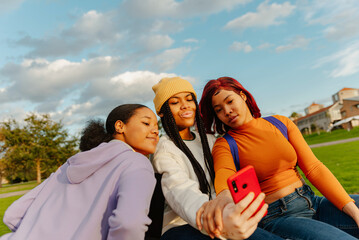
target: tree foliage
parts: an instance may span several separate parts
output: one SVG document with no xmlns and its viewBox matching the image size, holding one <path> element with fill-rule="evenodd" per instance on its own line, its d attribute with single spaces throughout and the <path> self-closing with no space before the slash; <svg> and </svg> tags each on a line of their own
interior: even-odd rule
<svg viewBox="0 0 359 240">
<path fill-rule="evenodd" d="M 61 122 L 52 121 L 48 114 L 38 115 L 32 113 L 24 119 L 24 124 L 22 127 L 14 118 L 1 123 L 0 128 L 0 149 L 2 152 L 0 166 L 3 174 L 8 180 L 12 182 L 18 179 L 25 180 L 31 180 L 35 179 L 40 183 L 42 178 L 46 178 L 69 158 L 77 152 L 78 139 L 75 137 L 70 138 L 67 132 L 64 128 Z"/>
</svg>

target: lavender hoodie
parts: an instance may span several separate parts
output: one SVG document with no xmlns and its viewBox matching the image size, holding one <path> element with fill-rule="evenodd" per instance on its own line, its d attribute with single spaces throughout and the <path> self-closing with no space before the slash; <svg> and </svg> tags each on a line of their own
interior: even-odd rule
<svg viewBox="0 0 359 240">
<path fill-rule="evenodd" d="M 9 239 L 14 240 L 37 240 L 41 239 L 62 240 L 70 239 L 77 240 L 87 240 L 112 239 L 131 240 L 144 239 L 144 235 L 151 221 L 147 216 L 149 210 L 149 206 L 155 183 L 154 173 L 150 161 L 143 155 L 135 152 L 126 144 L 118 140 L 114 140 L 108 143 L 103 143 L 94 149 L 79 153 L 73 156 L 44 182 L 16 201 L 6 210 L 4 217 L 4 222 L 13 232 L 0 237 L 1 240 Z"/>
</svg>

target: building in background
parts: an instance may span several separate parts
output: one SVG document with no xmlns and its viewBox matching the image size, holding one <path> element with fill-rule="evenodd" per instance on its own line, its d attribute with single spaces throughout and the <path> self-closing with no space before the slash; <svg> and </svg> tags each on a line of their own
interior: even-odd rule
<svg viewBox="0 0 359 240">
<path fill-rule="evenodd" d="M 359 118 L 359 89 L 351 88 L 343 88 L 332 96 L 333 104 L 327 107 L 320 104 L 313 103 L 305 109 L 305 116 L 293 120 L 303 134 L 310 134 L 314 131 L 318 131 L 322 130 L 329 131 L 334 127 L 341 126 L 350 130 L 353 126 L 359 126 L 359 120 L 356 119 Z"/>
</svg>

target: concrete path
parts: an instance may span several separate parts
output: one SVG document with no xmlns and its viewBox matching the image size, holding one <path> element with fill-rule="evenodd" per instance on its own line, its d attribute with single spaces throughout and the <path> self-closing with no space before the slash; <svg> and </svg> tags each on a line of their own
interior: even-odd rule
<svg viewBox="0 0 359 240">
<path fill-rule="evenodd" d="M 313 148 L 332 145 L 343 143 L 355 141 L 359 141 L 359 137 L 354 137 L 356 138 L 352 138 L 340 140 L 329 142 L 322 143 L 310 145 L 311 148 Z"/>
<path fill-rule="evenodd" d="M 22 195 L 30 191 L 31 190 L 22 190 L 24 191 L 19 191 L 6 193 L 0 194 L 0 199 L 3 198 L 5 198 L 13 196 Z"/>
</svg>

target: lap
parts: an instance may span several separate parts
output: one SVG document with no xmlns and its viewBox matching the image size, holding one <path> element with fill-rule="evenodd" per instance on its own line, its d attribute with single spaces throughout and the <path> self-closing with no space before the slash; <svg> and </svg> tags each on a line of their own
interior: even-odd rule
<svg viewBox="0 0 359 240">
<path fill-rule="evenodd" d="M 196 240 L 213 240 L 208 236 L 204 234 L 203 234 L 198 230 L 194 228 L 188 224 L 184 225 L 172 228 L 167 231 L 162 235 L 161 240 L 189 240 L 187 239 Z M 281 240 L 282 238 L 259 228 L 257 228 L 255 232 L 247 239 L 249 240 Z M 216 237 L 215 240 L 219 240 Z"/>
<path fill-rule="evenodd" d="M 323 222 L 317 220 L 304 217 L 285 217 L 276 219 L 274 223 L 270 227 L 270 231 L 284 238 L 295 239 L 315 239 L 319 240 L 336 239 L 346 240 L 353 239 L 357 239 L 341 230 L 333 226 Z"/>
<path fill-rule="evenodd" d="M 204 234 L 203 234 L 198 230 L 194 228 L 188 224 L 184 225 L 172 228 L 167 231 L 161 236 L 161 240 L 185 240 L 189 239 L 198 240 L 212 240 L 210 237 Z"/>
</svg>

